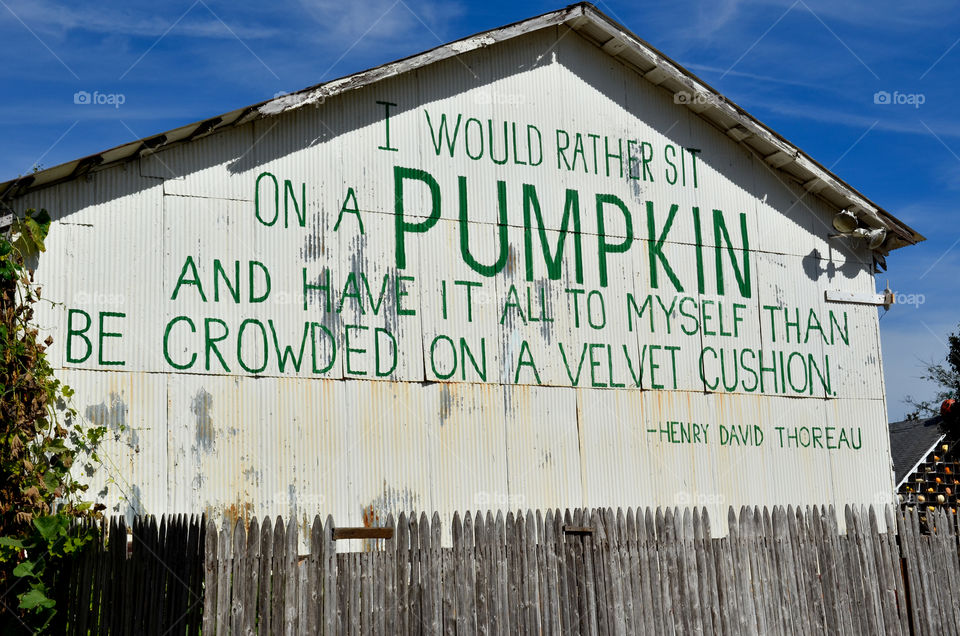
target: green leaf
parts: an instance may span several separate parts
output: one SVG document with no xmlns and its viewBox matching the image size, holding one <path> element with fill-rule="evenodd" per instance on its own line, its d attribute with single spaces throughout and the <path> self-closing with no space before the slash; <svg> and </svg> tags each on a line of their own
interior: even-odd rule
<svg viewBox="0 0 960 636">
<path fill-rule="evenodd" d="M 51 515 L 49 516 L 38 517 L 33 520 L 33 523 L 45 541 L 50 543 L 60 535 L 62 530 L 66 528 L 69 522 L 63 515 Z"/>
<path fill-rule="evenodd" d="M 39 608 L 52 609 L 55 605 L 55 601 L 46 596 L 43 590 L 38 586 L 20 595 L 20 609 L 33 610 Z"/>
<path fill-rule="evenodd" d="M 20 563 L 13 569 L 13 575 L 20 578 L 27 577 L 32 577 L 37 578 L 37 574 L 34 570 L 36 563 L 28 560 Z"/>
<path fill-rule="evenodd" d="M 60 482 L 60 478 L 57 474 L 52 471 L 47 471 L 43 477 L 43 481 L 48 491 L 52 492 L 56 490 Z"/>
<path fill-rule="evenodd" d="M 0 546 L 4 546 L 21 549 L 25 549 L 25 544 L 21 540 L 15 539 L 11 537 L 0 537 Z"/>
</svg>

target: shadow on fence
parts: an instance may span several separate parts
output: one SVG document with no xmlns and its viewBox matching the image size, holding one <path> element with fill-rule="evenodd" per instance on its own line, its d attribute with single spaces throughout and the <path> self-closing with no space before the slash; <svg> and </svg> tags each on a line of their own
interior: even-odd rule
<svg viewBox="0 0 960 636">
<path fill-rule="evenodd" d="M 833 508 L 730 509 L 727 536 L 715 539 L 705 510 L 587 510 L 455 515 L 451 529 L 453 547 L 442 547 L 439 515 L 389 518 L 386 525 L 396 528 L 392 538 L 370 542 L 365 552 L 337 552 L 333 519 L 314 519 L 309 538 L 310 554 L 298 555 L 298 525 L 266 520 L 219 530 L 197 517 L 137 521 L 128 551 L 125 528 L 113 521 L 107 542 L 92 546 L 77 563 L 62 598 L 64 633 L 133 634 L 448 634 L 766 634 L 955 634 L 960 624 L 960 581 L 956 521 L 948 512 L 931 513 L 931 531 L 922 533 L 917 515 L 885 509 L 885 532 L 881 532 L 875 510 L 845 508 L 846 533 L 840 534 Z"/>
</svg>

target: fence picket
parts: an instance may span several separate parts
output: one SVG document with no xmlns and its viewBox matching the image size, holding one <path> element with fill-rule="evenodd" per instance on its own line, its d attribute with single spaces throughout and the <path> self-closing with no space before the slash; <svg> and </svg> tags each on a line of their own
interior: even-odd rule
<svg viewBox="0 0 960 636">
<path fill-rule="evenodd" d="M 226 523 L 219 529 L 204 517 L 183 515 L 133 519 L 129 554 L 127 524 L 118 518 L 103 522 L 101 536 L 71 562 L 54 589 L 60 612 L 53 627 L 59 633 L 87 633 L 320 634 L 556 634 L 711 633 L 750 636 L 757 634 L 960 634 L 960 551 L 954 514 L 926 509 L 922 529 L 917 510 L 876 509 L 846 506 L 842 513 L 846 531 L 841 535 L 834 507 L 729 510 L 727 537 L 713 538 L 706 509 L 591 509 L 532 511 L 455 515 L 451 529 L 453 548 L 441 548 L 440 515 L 387 517 L 386 526 L 396 530 L 390 539 L 368 539 L 363 552 L 336 554 L 333 519 L 315 517 L 308 531 L 309 556 L 298 557 L 298 523 L 281 519 Z"/>
</svg>

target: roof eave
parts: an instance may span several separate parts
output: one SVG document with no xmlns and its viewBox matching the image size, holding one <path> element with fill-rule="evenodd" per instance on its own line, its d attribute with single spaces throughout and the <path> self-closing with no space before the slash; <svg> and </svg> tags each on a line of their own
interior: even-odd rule
<svg viewBox="0 0 960 636">
<path fill-rule="evenodd" d="M 923 241 L 924 237 L 870 200 L 801 150 L 651 45 L 602 13 L 589 3 L 578 3 L 565 8 L 464 38 L 406 58 L 272 99 L 216 117 L 199 121 L 163 134 L 125 144 L 103 152 L 0 183 L 0 201 L 8 201 L 26 192 L 74 179 L 94 169 L 132 160 L 163 147 L 186 142 L 260 118 L 270 117 L 308 105 L 320 103 L 326 99 L 454 56 L 489 46 L 543 28 L 566 25 L 594 43 L 605 52 L 633 69 L 650 82 L 673 93 L 687 92 L 691 96 L 686 105 L 699 116 L 760 157 L 775 174 L 783 174 L 813 194 L 827 200 L 839 210 L 846 209 L 855 213 L 868 226 L 886 228 L 891 236 L 884 248 L 889 250 Z"/>
</svg>

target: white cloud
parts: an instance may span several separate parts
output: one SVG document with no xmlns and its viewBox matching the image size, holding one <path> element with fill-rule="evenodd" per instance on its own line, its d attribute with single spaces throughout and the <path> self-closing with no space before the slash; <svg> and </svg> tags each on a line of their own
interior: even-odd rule
<svg viewBox="0 0 960 636">
<path fill-rule="evenodd" d="M 106 4 L 98 4 L 95 8 L 84 5 L 62 5 L 41 0 L 32 2 L 8 2 L 9 11 L 36 33 L 61 37 L 76 31 L 139 37 L 160 37 L 169 31 L 169 35 L 205 38 L 232 38 L 236 37 L 254 39 L 277 37 L 281 34 L 277 29 L 231 23 L 226 17 L 223 23 L 215 13 L 202 2 L 171 8 L 166 4 L 162 13 L 149 9 L 139 11 L 127 5 L 120 7 L 112 7 Z"/>
</svg>

